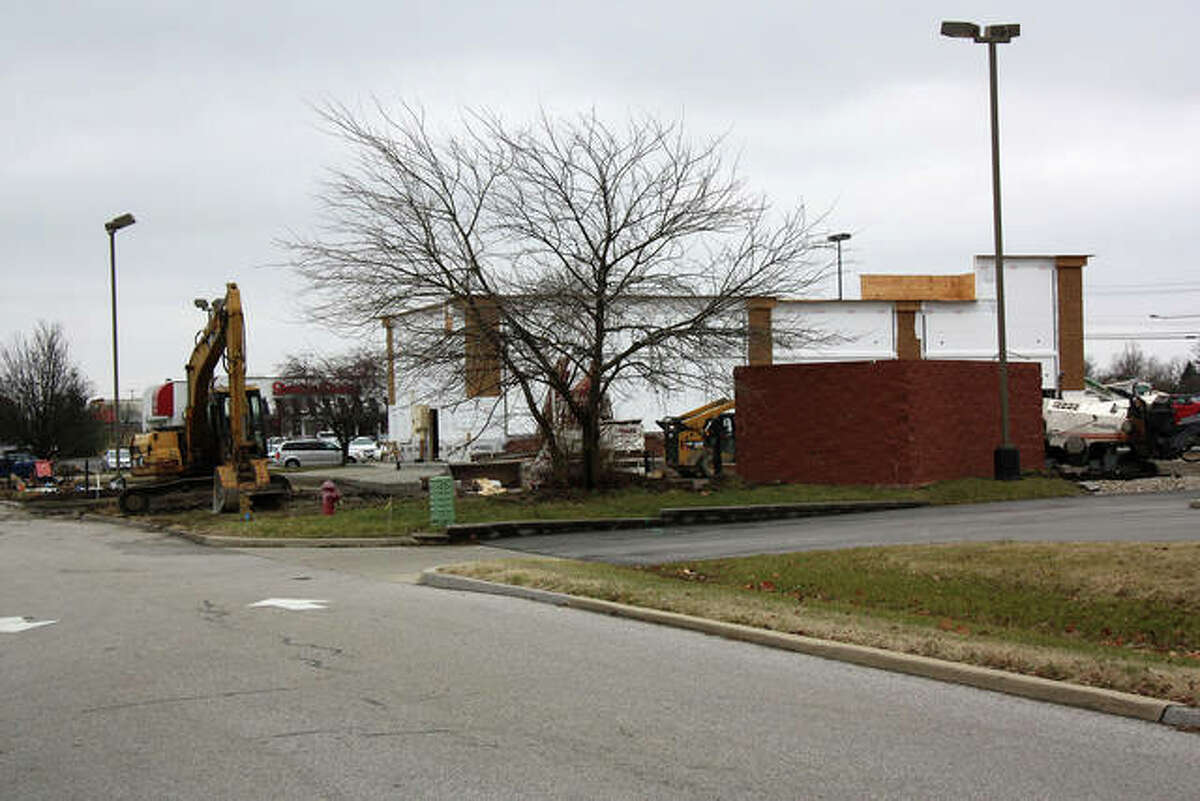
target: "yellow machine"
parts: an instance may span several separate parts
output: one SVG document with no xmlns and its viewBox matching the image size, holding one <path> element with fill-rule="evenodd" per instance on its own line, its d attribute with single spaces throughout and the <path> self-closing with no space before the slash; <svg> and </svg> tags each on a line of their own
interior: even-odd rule
<svg viewBox="0 0 1200 801">
<path fill-rule="evenodd" d="M 196 490 L 211 482 L 213 512 L 248 511 L 251 503 L 276 502 L 290 493 L 290 486 L 284 477 L 268 475 L 264 428 L 265 404 L 257 388 L 246 386 L 244 317 L 238 285 L 228 282 L 225 296 L 210 302 L 198 299 L 195 304 L 209 314 L 206 327 L 200 332 L 187 365 L 187 397 L 182 426 L 170 426 L 135 436 L 131 445 L 132 475 L 136 478 L 156 479 L 128 484 L 119 498 L 119 507 L 127 513 L 144 513 L 150 509 L 152 498 L 173 493 Z M 228 377 L 227 391 L 216 390 L 213 385 L 214 372 L 223 359 Z"/>
<path fill-rule="evenodd" d="M 735 403 L 727 398 L 721 398 L 677 416 L 670 416 L 656 422 L 664 431 L 665 459 L 667 466 L 684 476 L 709 476 L 718 475 L 735 461 L 736 451 L 735 432 Z"/>
</svg>

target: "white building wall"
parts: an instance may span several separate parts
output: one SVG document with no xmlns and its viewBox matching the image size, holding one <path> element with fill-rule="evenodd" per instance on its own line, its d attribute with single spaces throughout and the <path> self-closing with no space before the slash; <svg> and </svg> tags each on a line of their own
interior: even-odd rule
<svg viewBox="0 0 1200 801">
<path fill-rule="evenodd" d="M 1043 389 L 1053 389 L 1058 387 L 1059 361 L 1057 349 L 1057 270 L 1054 257 L 1005 257 L 1006 333 L 1009 362 L 1035 362 L 1041 365 Z M 997 360 L 999 354 L 997 323 L 997 290 L 993 258 L 989 256 L 975 257 L 976 300 L 972 302 L 924 302 L 918 320 L 918 334 L 921 338 L 923 358 L 934 360 Z"/>
<path fill-rule="evenodd" d="M 775 347 L 774 364 L 895 359 L 897 355 L 896 304 L 891 301 L 782 301 L 773 308 L 772 319 L 776 331 L 799 326 L 824 336 L 824 340 L 799 348 Z M 505 400 L 491 398 L 465 399 L 465 385 L 449 396 L 430 386 L 417 386 L 398 375 L 397 404 L 388 408 L 389 430 L 397 444 L 412 447 L 412 407 L 422 403 L 438 409 L 441 456 L 446 459 L 466 458 L 471 446 L 500 447 L 507 436 L 532 433 L 536 430 L 522 396 L 514 392 Z M 1009 361 L 1040 363 L 1044 389 L 1057 389 L 1059 368 L 1057 349 L 1057 270 L 1055 257 L 1010 256 L 1005 258 Z M 976 301 L 925 301 L 916 314 L 916 334 L 921 339 L 922 359 L 996 360 L 998 356 L 996 321 L 996 284 L 992 256 L 977 256 L 974 261 Z M 625 381 L 610 391 L 615 419 L 641 420 L 645 431 L 657 431 L 656 420 L 694 408 L 723 395 L 733 397 L 732 369 L 746 360 L 745 356 L 726 365 L 727 383 L 696 390 L 657 392 Z"/>
<path fill-rule="evenodd" d="M 799 349 L 776 348 L 773 360 L 775 364 L 892 359 L 896 357 L 894 303 L 881 301 L 821 302 L 797 301 L 782 301 L 774 308 L 772 318 L 773 326 L 784 330 L 799 326 L 827 339 Z"/>
<path fill-rule="evenodd" d="M 395 443 L 407 458 L 419 453 L 419 442 L 414 433 L 414 410 L 423 405 L 437 410 L 440 458 L 447 460 L 467 459 L 471 450 L 497 450 L 501 448 L 507 435 L 532 431 L 532 424 L 521 428 L 520 421 L 528 422 L 528 415 L 519 414 L 525 407 L 512 404 L 517 396 L 511 392 L 507 398 L 486 397 L 465 399 L 465 385 L 453 396 L 430 385 L 421 386 L 413 382 L 406 383 L 398 378 L 397 403 L 387 408 L 389 440 Z"/>
</svg>

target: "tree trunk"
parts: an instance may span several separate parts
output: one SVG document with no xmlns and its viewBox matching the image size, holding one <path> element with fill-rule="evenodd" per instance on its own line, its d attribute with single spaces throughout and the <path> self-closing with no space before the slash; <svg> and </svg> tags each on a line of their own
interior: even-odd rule
<svg viewBox="0 0 1200 801">
<path fill-rule="evenodd" d="M 602 458 L 600 435 L 599 415 L 590 409 L 581 421 L 581 441 L 583 468 L 583 481 L 586 489 L 591 490 L 596 488 L 601 476 Z"/>
</svg>

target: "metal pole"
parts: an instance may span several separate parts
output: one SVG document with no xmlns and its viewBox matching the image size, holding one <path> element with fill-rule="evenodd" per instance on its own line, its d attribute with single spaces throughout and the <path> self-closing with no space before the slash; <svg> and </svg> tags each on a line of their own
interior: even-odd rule
<svg viewBox="0 0 1200 801">
<path fill-rule="evenodd" d="M 1001 187 L 999 145 L 998 89 L 996 55 L 996 43 L 989 41 L 987 45 L 989 61 L 992 168 L 995 264 L 997 295 L 997 323 L 999 354 L 1000 390 L 1000 401 L 1002 429 L 1002 447 L 1011 449 L 1008 385 L 1008 361 L 1007 356 L 1005 294 L 1001 210 Z"/>
<path fill-rule="evenodd" d="M 838 239 L 836 242 L 837 250 L 837 265 L 838 287 L 838 299 L 839 301 L 843 300 L 842 269 L 842 240 Z"/>
<path fill-rule="evenodd" d="M 118 364 L 117 315 L 116 286 L 115 259 L 115 230 L 109 230 L 110 244 L 111 317 L 112 325 L 113 377 L 113 394 L 114 400 L 112 430 L 112 438 L 116 456 L 117 477 L 120 477 L 120 443 L 118 437 L 119 396 Z"/>
<path fill-rule="evenodd" d="M 845 232 L 832 234 L 826 237 L 827 241 L 835 243 L 836 247 L 838 290 L 838 301 L 843 300 L 843 282 L 842 259 L 842 242 L 850 238 L 852 234 Z"/>
</svg>

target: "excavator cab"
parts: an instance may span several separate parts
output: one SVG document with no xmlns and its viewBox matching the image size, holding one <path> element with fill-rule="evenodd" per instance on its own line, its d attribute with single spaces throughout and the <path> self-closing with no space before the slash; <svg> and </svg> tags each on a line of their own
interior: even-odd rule
<svg viewBox="0 0 1200 801">
<path fill-rule="evenodd" d="M 245 434 L 244 449 L 245 456 L 251 458 L 267 458 L 266 421 L 269 417 L 269 408 L 267 402 L 256 387 L 247 387 L 245 394 L 244 430 Z M 209 406 L 209 426 L 214 435 L 213 443 L 217 450 L 215 454 L 217 462 L 225 462 L 235 459 L 230 421 L 231 407 L 229 392 L 220 389 L 212 395 Z"/>
</svg>

